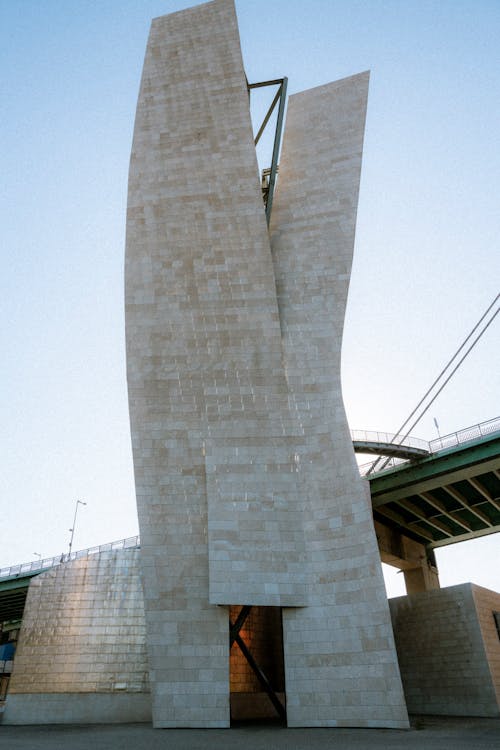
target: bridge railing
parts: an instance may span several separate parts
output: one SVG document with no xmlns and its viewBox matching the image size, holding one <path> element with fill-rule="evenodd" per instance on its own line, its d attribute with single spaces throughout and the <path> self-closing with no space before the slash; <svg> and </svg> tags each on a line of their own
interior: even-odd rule
<svg viewBox="0 0 500 750">
<path fill-rule="evenodd" d="M 442 450 L 458 446 L 495 433 L 500 431 L 500 416 L 461 430 L 432 440 L 428 442 L 416 439 L 420 443 L 424 443 L 430 453 L 435 454 Z M 386 470 L 402 464 L 410 463 L 407 459 L 401 458 L 391 457 L 384 468 Z M 373 465 L 374 461 L 370 461 L 359 465 L 359 469 L 361 476 L 365 476 Z M 403 445 L 409 445 L 410 438 L 406 438 Z M 361 433 L 364 431 L 352 431 L 352 433 Z M 372 433 L 381 435 L 384 433 Z M 394 439 L 394 443 L 398 442 Z"/>
<path fill-rule="evenodd" d="M 401 458 L 397 457 L 389 457 L 387 463 L 384 468 L 384 472 L 385 471 L 400 465 L 407 465 L 411 463 L 408 459 Z M 361 476 L 363 477 L 367 475 L 372 467 L 375 461 L 371 461 L 357 465 Z M 377 472 L 375 470 L 373 477 Z"/>
<path fill-rule="evenodd" d="M 430 452 L 434 453 L 443 449 L 456 446 L 494 433 L 500 430 L 500 416 L 492 419 L 447 435 L 434 439 L 429 442 L 429 446 Z"/>
<path fill-rule="evenodd" d="M 391 433 L 375 431 L 357 430 L 351 430 L 351 437 L 354 442 L 379 443 L 402 445 L 408 447 L 417 448 L 429 451 L 429 443 L 425 440 L 410 436 L 398 435 Z"/>
<path fill-rule="evenodd" d="M 0 580 L 21 577 L 31 574 L 41 573 L 62 563 L 78 559 L 86 558 L 92 555 L 108 551 L 112 551 L 130 548 L 137 548 L 140 544 L 140 540 L 139 536 L 135 536 L 70 553 L 72 554 L 65 553 L 52 557 L 2 568 L 0 570 Z"/>
</svg>

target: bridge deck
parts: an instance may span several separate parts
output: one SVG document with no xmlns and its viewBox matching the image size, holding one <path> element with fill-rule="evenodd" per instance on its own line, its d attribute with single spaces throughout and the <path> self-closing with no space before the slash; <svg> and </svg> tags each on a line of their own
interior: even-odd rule
<svg viewBox="0 0 500 750">
<path fill-rule="evenodd" d="M 422 458 L 430 455 L 429 451 L 424 448 L 408 445 L 382 441 L 353 440 L 353 446 L 356 453 L 368 454 L 380 456 L 380 455 L 399 458 L 409 460 L 414 460 L 418 458 Z"/>
<path fill-rule="evenodd" d="M 411 464 L 405 464 L 369 477 L 374 518 L 387 525 L 391 525 L 416 540 L 430 547 L 437 547 L 493 533 L 500 531 L 500 432 L 444 450 Z"/>
</svg>

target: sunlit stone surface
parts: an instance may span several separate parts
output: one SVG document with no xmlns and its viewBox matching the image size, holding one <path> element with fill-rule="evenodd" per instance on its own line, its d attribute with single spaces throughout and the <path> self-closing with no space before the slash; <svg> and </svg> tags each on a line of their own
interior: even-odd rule
<svg viewBox="0 0 500 750">
<path fill-rule="evenodd" d="M 364 73 L 290 96 L 280 168 L 280 176 L 270 230 L 287 383 L 306 436 L 300 456 L 304 505 L 309 509 L 304 531 L 310 578 L 308 608 L 283 610 L 283 621 L 288 725 L 295 726 L 406 726 L 407 719 L 372 516 L 368 485 L 359 478 L 343 406 L 340 379 L 340 356 L 343 325 L 353 250 L 369 74 Z"/>
<path fill-rule="evenodd" d="M 357 473 L 340 391 L 340 348 L 354 237 L 368 78 L 366 73 L 291 97 L 270 235 L 266 225 L 250 120 L 247 91 L 232 0 L 218 1 L 154 20 L 148 44 L 137 111 L 129 179 L 126 266 L 126 311 L 128 380 L 154 720 L 156 726 L 227 726 L 229 722 L 229 674 L 228 605 L 282 606 L 288 723 L 297 726 L 407 726 L 407 720 L 367 491 Z"/>
<path fill-rule="evenodd" d="M 500 658 L 499 635 L 493 613 L 500 613 L 500 594 L 470 583 L 442 588 L 390 599 L 390 608 L 407 704 L 410 713 L 452 716 L 500 716 Z"/>
<path fill-rule="evenodd" d="M 65 563 L 31 579 L 3 722 L 7 724 L 97 723 L 149 721 L 151 716 L 151 701 L 147 668 L 145 620 L 137 549 L 102 553 Z"/>
</svg>

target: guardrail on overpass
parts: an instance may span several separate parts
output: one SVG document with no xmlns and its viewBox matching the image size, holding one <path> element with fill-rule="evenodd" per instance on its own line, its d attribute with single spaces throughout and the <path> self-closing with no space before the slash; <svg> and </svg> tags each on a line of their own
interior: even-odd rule
<svg viewBox="0 0 500 750">
<path fill-rule="evenodd" d="M 350 430 L 352 443 L 366 443 L 394 444 L 394 446 L 402 445 L 406 447 L 420 449 L 429 453 L 429 442 L 423 439 L 416 438 L 409 436 L 405 438 L 404 435 L 396 435 L 392 433 L 362 430 Z"/>
<path fill-rule="evenodd" d="M 136 548 L 140 546 L 140 540 L 139 536 L 136 536 L 127 538 L 78 551 L 67 554 L 63 553 L 57 556 L 11 566 L 0 569 L 0 580 L 6 580 L 12 578 L 21 578 L 39 574 L 62 563 L 72 560 L 81 559 L 102 552 L 120 550 L 130 548 Z"/>
<path fill-rule="evenodd" d="M 362 434 L 368 435 L 367 439 L 370 443 L 375 436 L 380 436 L 380 444 L 388 443 L 396 445 L 398 444 L 412 448 L 426 449 L 430 455 L 488 436 L 500 431 L 500 416 L 486 421 L 440 437 L 430 441 L 386 433 L 353 430 L 351 433 L 353 440 L 363 441 Z M 385 468 L 389 469 L 409 462 L 407 459 L 392 457 Z M 360 474 L 364 477 L 375 462 L 372 461 L 359 465 Z M 383 438 L 389 438 L 388 442 Z"/>
</svg>

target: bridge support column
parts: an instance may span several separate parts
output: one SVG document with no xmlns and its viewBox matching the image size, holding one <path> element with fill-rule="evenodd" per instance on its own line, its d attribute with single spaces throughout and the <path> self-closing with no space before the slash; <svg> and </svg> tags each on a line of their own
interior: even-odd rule
<svg viewBox="0 0 500 750">
<path fill-rule="evenodd" d="M 375 527 L 381 561 L 398 568 L 403 572 L 406 586 L 407 594 L 411 594 L 434 589 L 440 588 L 438 571 L 433 550 L 427 548 L 422 544 L 406 536 L 395 529 L 375 520 Z"/>
<path fill-rule="evenodd" d="M 407 594 L 411 594 L 434 589 L 438 589 L 440 587 L 437 567 L 427 557 L 418 567 L 403 569 L 404 576 Z"/>
</svg>

